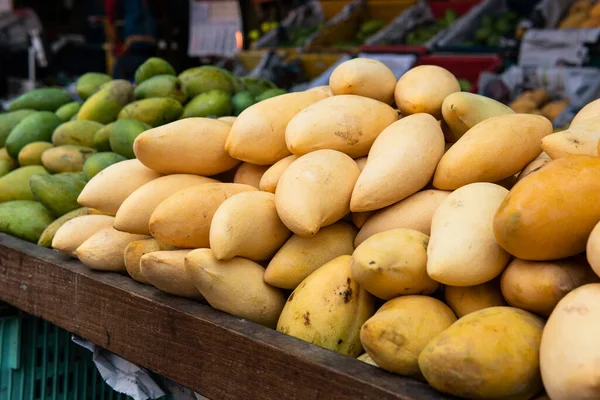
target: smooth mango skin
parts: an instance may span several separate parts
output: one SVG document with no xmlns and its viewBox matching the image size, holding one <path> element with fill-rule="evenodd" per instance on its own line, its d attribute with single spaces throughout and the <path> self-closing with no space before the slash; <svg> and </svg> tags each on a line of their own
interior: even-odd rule
<svg viewBox="0 0 600 400">
<path fill-rule="evenodd" d="M 590 268 L 583 256 L 577 256 L 563 260 L 540 262 L 515 259 L 508 265 L 501 277 L 501 285 L 502 293 L 507 302 L 512 306 L 535 313 L 547 318 L 562 298 L 577 287 L 590 283 L 598 282 L 598 278 Z"/>
<path fill-rule="evenodd" d="M 350 209 L 354 212 L 360 212 L 377 210 L 395 203 L 417 192 L 427 185 L 434 173 L 437 165 L 444 153 L 444 136 L 438 122 L 431 115 L 423 113 L 411 115 L 393 123 L 383 130 L 375 140 L 368 154 L 367 162 L 358 179 L 351 198 Z"/>
<path fill-rule="evenodd" d="M 311 105 L 298 113 L 288 124 L 285 131 L 285 141 L 290 152 L 300 156 L 316 150 L 327 149 L 336 150 L 344 153 L 353 158 L 363 157 L 369 154 L 369 150 L 382 131 L 398 119 L 398 114 L 392 107 L 382 102 L 365 97 L 354 95 L 340 95 L 327 98 Z"/>
<path fill-rule="evenodd" d="M 258 264 L 250 260 L 238 257 L 225 261 L 215 259 L 210 249 L 197 249 L 190 252 L 186 257 L 184 263 L 188 275 L 198 290 L 213 308 L 260 324 L 271 328 L 275 327 L 285 303 L 285 298 L 282 291 L 266 284 L 263 279 L 264 269 Z"/>
<path fill-rule="evenodd" d="M 542 150 L 541 145 L 542 138 L 552 133 L 552 125 L 549 120 L 541 116 L 525 114 L 507 114 L 489 118 L 476 125 L 463 135 L 441 158 L 434 176 L 433 187 L 444 190 L 453 190 L 465 185 L 476 182 L 497 182 L 516 174 L 537 157 Z"/>
<path fill-rule="evenodd" d="M 92 120 L 103 124 L 107 124 L 116 120 L 119 113 L 123 107 L 134 99 L 133 90 L 131 83 L 125 80 L 113 80 L 102 85 L 101 88 L 88 98 L 82 105 L 77 115 L 77 120 Z"/>
<path fill-rule="evenodd" d="M 38 246 L 49 248 L 51 247 L 53 238 L 60 227 L 70 220 L 80 216 L 87 215 L 89 212 L 87 208 L 82 207 L 65 214 L 51 223 L 43 232 L 38 241 Z"/>
<path fill-rule="evenodd" d="M 435 292 L 440 285 L 427 275 L 427 247 L 429 240 L 428 236 L 420 232 L 408 229 L 396 229 L 388 231 L 382 232 L 372 236 L 355 249 L 352 255 L 351 265 L 352 275 L 364 289 L 379 298 L 389 300 L 400 295 L 421 294 L 430 294 Z"/>
<path fill-rule="evenodd" d="M 123 119 L 128 118 L 136 120 L 154 127 L 164 125 L 176 120 L 182 114 L 183 110 L 181 103 L 174 99 L 169 97 L 163 97 L 161 98 L 150 98 L 135 101 L 123 107 L 118 114 L 118 119 Z"/>
<path fill-rule="evenodd" d="M 364 322 L 374 314 L 374 298 L 359 285 L 351 276 L 350 263 L 350 255 L 338 257 L 322 266 L 306 278 L 292 293 L 285 304 L 277 325 L 278 331 L 331 350 L 353 357 L 359 356 L 363 351 L 360 339 L 360 329 Z"/>
<path fill-rule="evenodd" d="M 594 156 L 598 155 L 597 149 L 597 145 L 600 138 L 600 116 L 596 116 L 582 121 L 575 125 L 571 124 L 569 129 L 551 134 L 542 139 L 542 148 L 553 160 L 571 154 L 593 155 Z"/>
<path fill-rule="evenodd" d="M 371 358 L 379 367 L 398 374 L 420 378 L 421 376 L 418 361 L 419 354 L 431 340 L 448 328 L 456 321 L 456 317 L 450 308 L 439 300 L 426 296 L 411 295 L 398 297 L 388 301 L 370 318 L 361 327 L 360 337 L 362 345 Z"/>
<path fill-rule="evenodd" d="M 247 108 L 237 117 L 232 126 L 226 143 L 225 148 L 233 158 L 259 165 L 271 165 L 291 154 L 286 145 L 286 127 L 293 117 L 310 105 L 328 97 L 325 93 L 317 91 L 307 91 L 303 92 L 286 94 L 257 103 Z"/>
<path fill-rule="evenodd" d="M 260 190 L 260 182 L 264 173 L 268 170 L 270 166 L 255 165 L 245 162 L 243 162 L 237 169 L 234 176 L 233 183 L 246 184 L 254 187 Z"/>
<path fill-rule="evenodd" d="M 275 195 L 275 201 L 278 214 L 286 226 L 294 233 L 304 237 L 314 236 L 320 228 L 336 222 L 349 212 L 351 194 L 360 173 L 358 166 L 350 157 L 343 153 L 333 150 L 317 150 L 301 157 L 293 163 L 285 170 L 278 183 Z"/>
<path fill-rule="evenodd" d="M 587 260 L 592 268 L 596 275 L 600 277 L 600 221 L 594 228 L 588 238 L 586 246 L 586 254 Z"/>
<path fill-rule="evenodd" d="M 76 90 L 79 96 L 84 100 L 85 100 L 94 94 L 102 85 L 111 81 L 112 79 L 109 75 L 102 73 L 91 72 L 81 75 L 76 82 Z"/>
<path fill-rule="evenodd" d="M 30 143 L 21 149 L 18 156 L 18 161 L 21 166 L 38 165 L 42 165 L 41 157 L 43 152 L 53 147 L 52 143 L 46 142 L 41 141 L 39 142 L 34 142 Z"/>
<path fill-rule="evenodd" d="M 321 229 L 314 237 L 305 238 L 298 235 L 294 235 L 286 241 L 273 257 L 265 270 L 264 279 L 270 285 L 286 289 L 294 289 L 309 275 L 323 265 L 341 255 L 350 255 L 354 252 L 353 242 L 356 235 L 356 229 L 346 222 L 341 221 Z"/>
<path fill-rule="evenodd" d="M 600 388 L 598 384 L 600 379 L 598 338 L 600 334 L 600 284 L 594 283 L 577 288 L 565 296 L 557 305 L 547 322 L 542 337 L 540 353 L 541 374 L 547 394 L 553 400 L 591 400 L 600 398 Z"/>
<path fill-rule="evenodd" d="M 117 231 L 112 227 L 108 227 L 99 230 L 93 234 L 86 240 L 75 250 L 75 254 L 83 264 L 91 269 L 105 271 L 122 272 L 126 272 L 124 260 L 124 251 L 129 243 L 147 238 L 148 236 L 131 234 Z"/>
<path fill-rule="evenodd" d="M 43 166 L 29 166 L 16 169 L 1 177 L 0 178 L 0 203 L 9 201 L 20 200 L 34 200 L 34 196 L 31 190 L 29 183 L 30 178 L 35 175 L 40 174 L 48 175 L 48 171 Z"/>
<path fill-rule="evenodd" d="M 384 64 L 377 60 L 359 57 L 342 63 L 334 69 L 329 80 L 329 88 L 333 95 L 338 95 L 351 94 L 371 98 L 387 104 L 392 104 L 394 100 L 394 92 L 397 81 L 393 72 Z"/>
<path fill-rule="evenodd" d="M 28 200 L 17 200 L 0 203 L 0 232 L 6 233 L 24 240 L 36 243 L 39 239 L 45 229 L 52 223 L 54 219 L 50 212 L 39 202 Z"/>
<path fill-rule="evenodd" d="M 494 218 L 494 234 L 499 244 L 512 255 L 521 259 L 539 261 L 565 258 L 585 251 L 587 239 L 600 218 L 600 157 L 580 155 L 571 155 L 553 161 L 516 184 L 501 204 Z"/>
<path fill-rule="evenodd" d="M 286 169 L 299 157 L 295 155 L 291 155 L 280 160 L 271 166 L 262 174 L 259 184 L 259 190 L 264 191 L 275 193 L 277 185 L 281 176 Z"/>
<path fill-rule="evenodd" d="M 443 118 L 441 110 L 444 99 L 450 94 L 461 91 L 459 83 L 455 76 L 444 68 L 432 65 L 421 65 L 413 68 L 404 74 L 397 83 L 395 89 L 395 98 L 396 104 L 404 116 L 419 113 L 429 113 L 439 120 Z"/>
<path fill-rule="evenodd" d="M 465 287 L 455 286 L 444 286 L 444 300 L 452 309 L 459 318 L 476 311 L 486 308 L 500 306 L 505 306 L 506 302 L 503 297 L 500 288 L 500 282 L 498 278 L 478 285 Z"/>
<path fill-rule="evenodd" d="M 76 258 L 75 252 L 78 247 L 96 232 L 105 228 L 112 228 L 114 219 L 112 216 L 91 214 L 90 210 L 90 214 L 76 217 L 64 223 L 56 232 L 52 241 L 52 248 Z"/>
<path fill-rule="evenodd" d="M 77 145 L 87 147 L 94 147 L 94 137 L 97 131 L 101 129 L 103 125 L 95 121 L 79 120 L 74 121 L 64 122 L 55 129 L 52 135 L 52 143 L 54 146 L 69 145 Z"/>
<path fill-rule="evenodd" d="M 484 120 L 495 116 L 507 114 L 514 114 L 514 111 L 509 107 L 497 101 L 487 97 L 472 93 L 466 92 L 455 92 L 446 97 L 442 105 L 442 111 L 443 119 L 449 127 L 452 134 L 451 141 L 455 142 L 474 126 Z"/>
<path fill-rule="evenodd" d="M 195 299 L 200 299 L 203 297 L 187 274 L 184 263 L 186 255 L 193 250 L 187 249 L 185 250 L 178 250 L 158 251 L 149 253 L 142 256 L 139 263 L 139 269 L 141 274 L 155 287 L 164 292 L 177 296 Z"/>
<path fill-rule="evenodd" d="M 600 116 L 600 98 L 589 103 L 585 106 L 576 114 L 571 123 L 571 126 L 577 126 L 582 122 L 591 118 L 595 117 Z"/>
<path fill-rule="evenodd" d="M 451 193 L 447 191 L 433 190 L 424 190 L 413 195 L 393 205 L 378 211 L 365 222 L 355 239 L 355 246 L 357 247 L 365 240 L 377 233 L 393 229 L 400 228 L 414 229 L 429 236 L 431 232 L 431 223 L 434 213 L 440 205 Z"/>
<path fill-rule="evenodd" d="M 153 238 L 149 238 L 129 243 L 124 252 L 124 260 L 127 273 L 135 280 L 141 283 L 152 285 L 152 284 L 142 273 L 140 269 L 140 259 L 146 254 L 154 252 L 172 250 L 176 250 L 177 248 L 163 243 Z"/>
<path fill-rule="evenodd" d="M 463 317 L 428 343 L 419 356 L 419 365 L 424 378 L 437 390 L 457 396 L 472 399 L 489 399 L 528 400 L 543 389 L 540 373 L 539 350 L 544 323 L 542 319 L 526 311 L 510 307 L 491 307 L 471 313 Z"/>
</svg>

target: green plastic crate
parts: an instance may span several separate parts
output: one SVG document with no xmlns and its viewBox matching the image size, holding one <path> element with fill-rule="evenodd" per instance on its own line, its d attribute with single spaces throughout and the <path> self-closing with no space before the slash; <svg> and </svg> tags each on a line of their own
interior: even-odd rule
<svg viewBox="0 0 600 400">
<path fill-rule="evenodd" d="M 102 379 L 92 360 L 92 353 L 72 342 L 70 333 L 41 319 L 17 311 L 13 311 L 4 316 L 0 315 L 0 400 L 124 400 L 128 397 L 112 390 Z"/>
</svg>

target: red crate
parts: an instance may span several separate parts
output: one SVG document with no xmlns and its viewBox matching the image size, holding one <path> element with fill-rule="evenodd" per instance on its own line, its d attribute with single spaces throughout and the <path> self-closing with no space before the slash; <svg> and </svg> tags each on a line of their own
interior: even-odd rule
<svg viewBox="0 0 600 400">
<path fill-rule="evenodd" d="M 496 72 L 502 67 L 503 61 L 501 57 L 494 55 L 469 56 L 465 55 L 424 55 L 417 58 L 415 66 L 424 65 L 434 65 L 442 67 L 454 74 L 458 78 L 465 79 L 472 83 L 471 93 L 477 93 L 479 77 L 482 72 Z"/>
</svg>

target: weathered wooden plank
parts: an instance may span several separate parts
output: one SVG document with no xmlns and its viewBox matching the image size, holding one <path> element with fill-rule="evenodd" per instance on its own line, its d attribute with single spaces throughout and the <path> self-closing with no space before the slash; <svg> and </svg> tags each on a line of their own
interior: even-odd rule
<svg viewBox="0 0 600 400">
<path fill-rule="evenodd" d="M 168 295 L 119 274 L 94 272 L 79 263 L 60 254 L 0 233 L 0 299 L 25 311 L 41 317 L 90 341 L 212 399 L 405 399 L 450 399 L 421 382 L 393 375 L 363 363 L 285 335 L 251 322 L 225 314 L 200 303 Z"/>
</svg>

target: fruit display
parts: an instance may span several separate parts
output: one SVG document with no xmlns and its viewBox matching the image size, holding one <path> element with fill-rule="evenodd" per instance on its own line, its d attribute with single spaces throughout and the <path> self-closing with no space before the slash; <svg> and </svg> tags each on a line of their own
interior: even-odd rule
<svg viewBox="0 0 600 400">
<path fill-rule="evenodd" d="M 600 28 L 600 3 L 589 0 L 578 0 L 569 7 L 565 16 L 560 21 L 558 25 L 558 29 L 573 29 L 596 28 Z"/>
<path fill-rule="evenodd" d="M 565 99 L 559 99 L 551 101 L 548 94 L 545 90 L 540 88 L 541 89 L 529 90 L 525 91 L 508 105 L 514 112 L 542 115 L 552 122 L 568 107 L 569 101 Z"/>
<path fill-rule="evenodd" d="M 455 11 L 451 9 L 447 9 L 443 16 L 432 21 L 421 24 L 406 33 L 406 35 L 398 42 L 390 43 L 382 41 L 381 44 L 396 44 L 417 45 L 415 46 L 423 45 L 433 38 L 440 32 L 452 25 L 457 19 L 457 15 Z"/>
<path fill-rule="evenodd" d="M 176 76 L 160 64 L 160 74 L 142 68 L 137 89 L 123 81 L 103 82 L 80 109 L 75 120 L 66 122 L 54 113 L 71 100 L 57 96 L 54 112 L 46 109 L 19 114 L 13 109 L 0 117 L 10 129 L 0 160 L 10 172 L 0 178 L 0 231 L 67 254 L 94 270 L 126 274 L 136 281 L 175 296 L 204 301 L 213 308 L 403 376 L 425 381 L 441 392 L 467 399 L 535 399 L 547 392 L 549 399 L 598 399 L 595 339 L 600 333 L 596 320 L 600 285 L 600 101 L 586 105 L 565 131 L 553 132 L 548 95 L 539 90 L 528 93 L 519 102 L 541 107 L 540 113 L 462 91 L 456 77 L 444 68 L 425 64 L 407 71 L 398 81 L 380 61 L 360 58 L 341 63 L 332 74 L 329 87 L 283 94 L 250 104 L 234 118 L 212 118 L 196 115 L 168 122 L 172 110 L 166 101 L 155 107 L 139 107 L 139 100 L 177 101 L 175 96 L 134 95 L 136 90 L 163 75 Z M 234 79 L 214 67 L 179 74 L 181 85 L 169 77 L 142 92 L 166 94 L 183 91 L 189 100 L 213 93 L 234 97 L 246 92 L 255 99 L 273 88 L 263 81 Z M 118 118 L 128 107 L 127 118 Z"/>
<path fill-rule="evenodd" d="M 386 21 L 378 19 L 371 19 L 363 22 L 358 28 L 355 34 L 351 37 L 345 40 L 341 40 L 334 43 L 334 46 L 338 48 L 351 47 L 355 47 L 359 46 L 363 43 L 370 37 L 374 35 L 386 25 Z"/>
<path fill-rule="evenodd" d="M 479 24 L 469 39 L 462 42 L 461 45 L 466 46 L 473 46 L 478 45 L 482 46 L 497 47 L 500 45 L 501 38 L 506 37 L 514 37 L 515 33 L 520 17 L 515 13 L 511 11 L 506 11 L 496 15 L 483 15 L 479 21 Z"/>
</svg>

